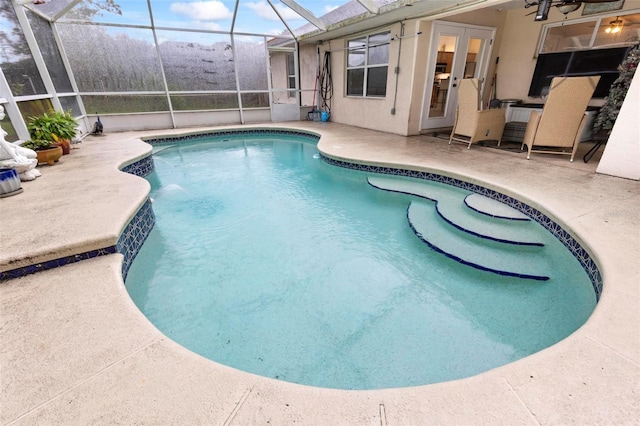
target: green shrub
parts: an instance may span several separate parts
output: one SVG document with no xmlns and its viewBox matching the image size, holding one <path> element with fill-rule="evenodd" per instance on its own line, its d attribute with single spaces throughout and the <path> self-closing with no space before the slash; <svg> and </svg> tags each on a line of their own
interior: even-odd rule
<svg viewBox="0 0 640 426">
<path fill-rule="evenodd" d="M 40 116 L 29 117 L 27 126 L 32 140 L 42 140 L 56 142 L 60 139 L 65 139 L 72 140 L 76 135 L 76 128 L 78 124 L 69 111 L 63 112 L 52 110 Z"/>
<path fill-rule="evenodd" d="M 56 146 L 53 141 L 37 139 L 34 139 L 23 142 L 20 146 L 36 151 L 48 149 Z"/>
</svg>

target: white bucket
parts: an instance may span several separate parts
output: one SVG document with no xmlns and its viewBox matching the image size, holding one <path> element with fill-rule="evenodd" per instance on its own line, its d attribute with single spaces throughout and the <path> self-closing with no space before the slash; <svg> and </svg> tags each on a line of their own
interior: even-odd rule
<svg viewBox="0 0 640 426">
<path fill-rule="evenodd" d="M 15 169 L 11 168 L 0 168 L 0 197 L 6 197 L 17 194 L 22 192 L 21 183 L 20 179 Z"/>
</svg>

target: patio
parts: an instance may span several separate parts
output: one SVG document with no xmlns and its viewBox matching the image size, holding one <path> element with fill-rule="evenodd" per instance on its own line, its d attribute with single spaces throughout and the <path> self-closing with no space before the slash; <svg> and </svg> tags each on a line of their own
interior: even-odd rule
<svg viewBox="0 0 640 426">
<path fill-rule="evenodd" d="M 379 165 L 396 165 L 463 178 L 525 201 L 564 225 L 590 252 L 599 265 L 605 283 L 601 299 L 588 322 L 567 339 L 530 357 L 467 379 L 418 387 L 371 391 L 346 391 L 306 387 L 240 372 L 195 355 L 160 334 L 137 309 L 126 292 L 120 273 L 122 254 L 107 255 L 0 283 L 1 424 L 292 424 L 633 424 L 640 416 L 640 264 L 640 237 L 636 217 L 640 206 L 640 182 L 596 174 L 599 153 L 586 165 L 581 158 L 592 144 L 583 144 L 573 164 L 565 156 L 535 155 L 528 162 L 524 153 L 478 146 L 448 145 L 445 140 L 426 135 L 406 137 L 332 123 L 297 122 L 258 126 L 296 128 L 320 133 L 319 150 L 334 158 Z M 114 133 L 99 137 L 91 136 L 53 167 L 40 167 L 43 177 L 23 183 L 24 193 L 0 201 L 2 216 L 1 270 L 112 245 L 148 195 L 149 186 L 145 179 L 119 172 L 117 168 L 148 155 L 152 148 L 138 139 L 145 136 L 188 133 L 199 129 Z"/>
</svg>

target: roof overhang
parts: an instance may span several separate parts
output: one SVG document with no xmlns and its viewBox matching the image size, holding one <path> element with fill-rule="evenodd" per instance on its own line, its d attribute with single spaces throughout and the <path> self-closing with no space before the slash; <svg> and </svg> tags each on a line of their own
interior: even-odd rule
<svg viewBox="0 0 640 426">
<path fill-rule="evenodd" d="M 301 44 L 314 43 L 342 37 L 380 27 L 404 20 L 423 17 L 433 19 L 443 18 L 455 14 L 490 7 L 496 7 L 508 3 L 512 3 L 512 0 L 402 0 L 380 7 L 376 15 L 368 11 L 362 14 L 346 20 L 326 25 L 326 31 L 315 30 L 309 27 L 309 32 L 299 35 L 298 40 Z"/>
</svg>

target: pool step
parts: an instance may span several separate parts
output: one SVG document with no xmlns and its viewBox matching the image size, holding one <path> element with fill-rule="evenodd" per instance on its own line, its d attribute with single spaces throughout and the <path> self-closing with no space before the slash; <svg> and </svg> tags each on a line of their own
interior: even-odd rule
<svg viewBox="0 0 640 426">
<path fill-rule="evenodd" d="M 547 268 L 546 262 L 537 254 L 540 249 L 516 250 L 504 244 L 491 244 L 465 233 L 458 231 L 447 223 L 441 220 L 432 203 L 421 201 L 412 201 L 407 211 L 407 217 L 410 225 L 418 237 L 433 249 L 460 263 L 479 269 L 503 275 L 536 280 L 546 281 L 550 278 L 545 272 Z"/>
<path fill-rule="evenodd" d="M 466 192 L 460 192 L 456 198 L 450 187 L 438 183 L 403 180 L 395 178 L 369 177 L 368 183 L 378 189 L 414 195 L 437 202 L 436 210 L 446 222 L 460 230 L 478 237 L 509 244 L 539 246 L 545 245 L 535 235 L 535 226 L 526 216 L 514 209 L 499 202 L 477 194 L 470 194 Z"/>
<path fill-rule="evenodd" d="M 379 177 L 369 177 L 367 180 L 370 185 L 379 189 L 388 191 L 414 195 L 434 201 L 451 196 L 451 189 L 441 184 L 411 180 L 407 180 Z"/>
<path fill-rule="evenodd" d="M 368 183 L 373 187 L 384 190 L 418 196 L 430 201 L 412 201 L 407 211 L 408 223 L 418 237 L 433 249 L 463 264 L 479 269 L 499 274 L 535 280 L 548 280 L 546 262 L 538 254 L 544 245 L 536 233 L 536 226 L 527 217 L 516 210 L 499 202 L 480 195 L 459 191 L 453 191 L 442 184 L 382 177 L 368 177 Z M 519 246 L 515 250 L 513 245 Z"/>
<path fill-rule="evenodd" d="M 464 200 L 465 205 L 471 209 L 479 213 L 496 218 L 502 219 L 522 221 L 528 221 L 531 219 L 524 214 L 496 200 L 494 200 L 479 194 L 474 193 L 468 195 Z"/>
<path fill-rule="evenodd" d="M 474 209 L 470 209 L 467 204 L 458 199 L 451 199 L 443 198 L 437 201 L 436 208 L 437 212 L 446 222 L 460 230 L 475 236 L 503 243 L 510 244 L 528 246 L 544 246 L 544 244 L 537 235 L 537 230 L 535 225 L 532 221 L 527 221 L 508 219 L 496 219 L 496 216 L 489 216 L 484 214 L 480 214 Z"/>
</svg>

